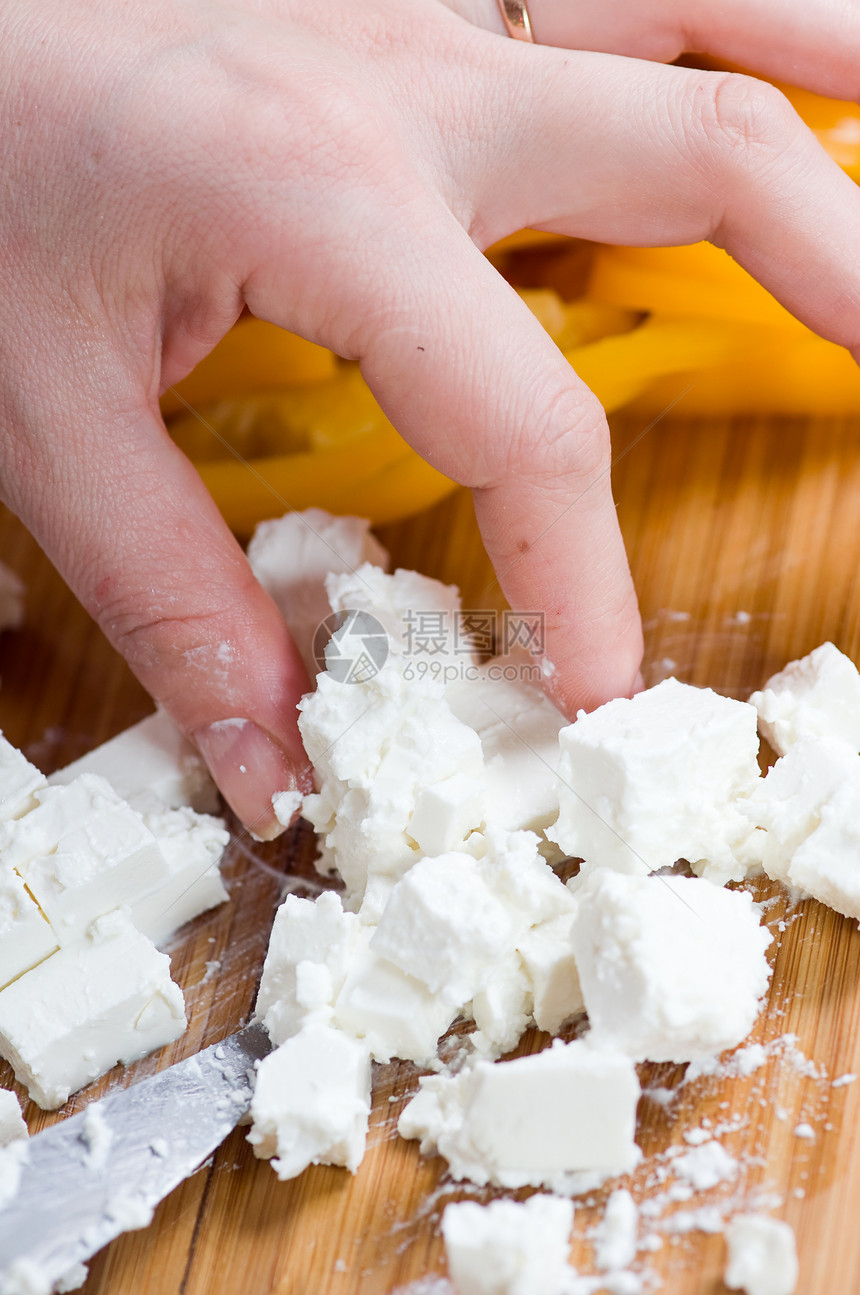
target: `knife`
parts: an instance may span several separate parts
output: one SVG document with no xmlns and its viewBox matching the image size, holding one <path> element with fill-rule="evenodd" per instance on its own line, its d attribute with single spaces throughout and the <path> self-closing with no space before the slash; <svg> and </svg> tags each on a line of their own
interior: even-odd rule
<svg viewBox="0 0 860 1295">
<path fill-rule="evenodd" d="M 124 1231 L 147 1225 L 157 1204 L 205 1161 L 247 1113 L 253 1093 L 255 1063 L 272 1050 L 265 1028 L 255 1021 L 236 1034 L 127 1089 L 109 1095 L 23 1144 L 20 1183 L 13 1199 L 0 1211 L 0 1295 L 17 1295 L 24 1289 L 51 1289 L 75 1267 Z"/>
</svg>

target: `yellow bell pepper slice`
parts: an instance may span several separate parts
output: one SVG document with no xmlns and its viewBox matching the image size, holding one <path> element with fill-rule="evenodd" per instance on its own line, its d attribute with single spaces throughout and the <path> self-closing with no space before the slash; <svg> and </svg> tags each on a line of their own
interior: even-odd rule
<svg viewBox="0 0 860 1295">
<path fill-rule="evenodd" d="M 818 416 L 860 415 L 860 371 L 849 353 L 835 344 L 811 336 L 807 339 L 787 340 L 779 347 L 770 347 L 766 352 L 740 357 L 727 364 L 703 368 L 684 397 L 683 414 L 691 417 L 757 413 Z M 658 380 L 630 405 L 630 409 L 647 416 L 662 410 L 677 393 L 677 381 Z"/>
<path fill-rule="evenodd" d="M 594 393 L 608 412 L 619 409 L 652 386 L 661 377 L 695 372 L 707 366 L 715 366 L 779 344 L 779 334 L 729 321 L 661 318 L 655 315 L 633 331 L 566 352 L 566 356 L 576 372 Z M 677 381 L 674 386 L 673 398 L 679 394 Z"/>
<path fill-rule="evenodd" d="M 654 248 L 600 247 L 596 252 L 586 293 L 586 300 L 609 304 L 626 309 L 742 321 L 785 329 L 797 335 L 809 335 L 809 330 L 798 321 L 725 252 L 705 242 L 683 247 Z"/>
<path fill-rule="evenodd" d="M 181 381 L 163 395 L 160 404 L 164 418 L 187 411 L 186 402 L 194 408 L 224 397 L 323 380 L 334 376 L 337 361 L 330 351 L 262 320 L 248 317 L 239 320 L 211 352 Z"/>
<path fill-rule="evenodd" d="M 372 433 L 328 449 L 252 459 L 244 462 L 222 460 L 197 465 L 202 478 L 231 529 L 241 536 L 248 536 L 260 520 L 279 515 L 287 509 L 303 509 L 314 505 L 334 513 L 357 513 L 379 524 L 411 515 L 456 489 L 456 484 L 421 459 L 393 430 L 389 433 Z"/>
</svg>

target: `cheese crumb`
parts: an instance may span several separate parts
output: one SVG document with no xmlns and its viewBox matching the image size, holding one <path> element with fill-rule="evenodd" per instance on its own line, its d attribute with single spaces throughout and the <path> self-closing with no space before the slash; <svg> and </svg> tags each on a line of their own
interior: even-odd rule
<svg viewBox="0 0 860 1295">
<path fill-rule="evenodd" d="M 795 1291 L 798 1275 L 798 1268 L 794 1232 L 787 1223 L 761 1215 L 747 1214 L 734 1217 L 727 1227 L 728 1259 L 724 1280 L 729 1289 L 746 1291 L 747 1295 L 791 1295 Z"/>
<path fill-rule="evenodd" d="M 568 1259 L 574 1208 L 571 1200 L 545 1195 L 535 1195 L 523 1203 L 499 1199 L 485 1206 L 468 1201 L 448 1205 L 443 1213 L 442 1230 L 449 1270 L 458 1295 L 559 1295 L 569 1268 Z"/>
<path fill-rule="evenodd" d="M 363 1158 L 370 1107 L 370 1059 L 366 1046 L 330 1027 L 311 1023 L 259 1063 L 251 1111 L 254 1125 L 247 1138 L 260 1158 L 272 1158 L 273 1167 L 282 1181 L 296 1176 L 312 1163 L 342 1165 L 354 1173 Z"/>
</svg>

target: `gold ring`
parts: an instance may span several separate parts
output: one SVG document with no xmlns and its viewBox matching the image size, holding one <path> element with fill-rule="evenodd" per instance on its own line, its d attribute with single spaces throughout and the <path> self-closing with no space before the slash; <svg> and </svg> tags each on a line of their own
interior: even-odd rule
<svg viewBox="0 0 860 1295">
<path fill-rule="evenodd" d="M 515 39 L 534 42 L 534 37 L 529 16 L 526 0 L 498 0 L 502 18 L 508 35 Z"/>
</svg>

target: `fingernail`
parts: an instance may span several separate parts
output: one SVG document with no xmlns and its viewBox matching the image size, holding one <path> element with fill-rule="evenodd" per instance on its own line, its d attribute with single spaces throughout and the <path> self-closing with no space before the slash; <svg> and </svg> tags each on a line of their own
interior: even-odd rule
<svg viewBox="0 0 860 1295">
<path fill-rule="evenodd" d="M 646 687 L 644 677 L 641 671 L 639 671 L 633 684 L 631 696 L 634 696 L 646 690 Z"/>
<path fill-rule="evenodd" d="M 235 814 L 258 840 L 271 840 L 283 832 L 286 825 L 280 821 L 273 805 L 273 796 L 279 793 L 297 791 L 297 776 L 285 753 L 272 737 L 252 721 L 244 718 L 228 718 L 213 723 L 198 730 L 192 735 L 216 783 Z"/>
</svg>

